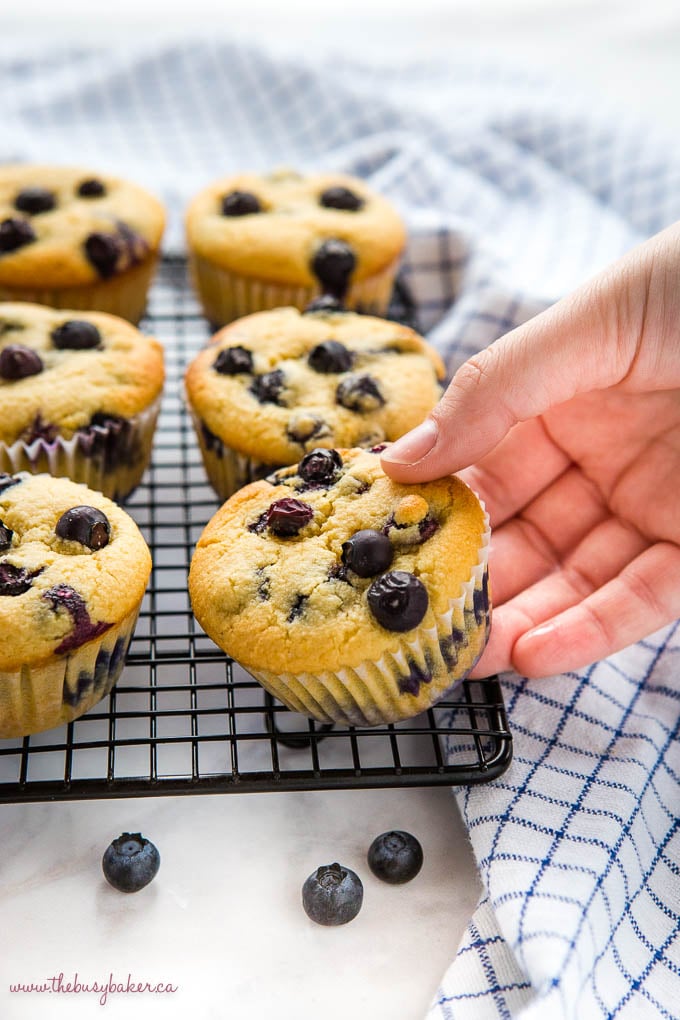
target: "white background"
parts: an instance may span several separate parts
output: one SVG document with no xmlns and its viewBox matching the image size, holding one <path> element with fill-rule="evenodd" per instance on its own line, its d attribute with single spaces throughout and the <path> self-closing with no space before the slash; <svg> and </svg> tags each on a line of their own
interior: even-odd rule
<svg viewBox="0 0 680 1020">
<path fill-rule="evenodd" d="M 43 34 L 124 45 L 126 39 L 156 38 L 170 34 L 220 34 L 280 44 L 341 49 L 348 56 L 355 52 L 383 61 L 440 56 L 459 46 L 538 69 L 544 68 L 563 78 L 566 89 L 606 94 L 609 99 L 619 100 L 622 110 L 654 121 L 676 134 L 680 129 L 680 6 L 677 0 L 450 0 L 247 0 L 33 0 L 0 0 L 0 34 L 30 39 Z"/>
</svg>

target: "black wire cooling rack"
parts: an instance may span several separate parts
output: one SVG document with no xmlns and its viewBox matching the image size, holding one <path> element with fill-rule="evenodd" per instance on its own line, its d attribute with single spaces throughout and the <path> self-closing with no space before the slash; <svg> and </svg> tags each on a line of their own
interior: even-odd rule
<svg viewBox="0 0 680 1020">
<path fill-rule="evenodd" d="M 195 542 L 219 504 L 206 480 L 182 398 L 183 369 L 208 338 L 209 330 L 188 286 L 185 262 L 167 258 L 162 264 L 142 328 L 162 339 L 166 350 L 167 381 L 151 467 L 126 506 L 150 544 L 154 567 L 124 671 L 113 693 L 79 720 L 63 727 L 15 741 L 0 741 L 0 802 L 140 796 L 171 794 L 470 784 L 488 781 L 500 775 L 510 763 L 513 748 L 498 680 L 466 681 L 451 699 L 409 722 L 363 729 L 324 726 L 290 712 L 269 696 L 244 670 L 218 650 L 193 619 L 187 592 L 187 574 Z M 414 309 L 405 290 L 396 288 L 394 316 L 412 322 Z"/>
</svg>

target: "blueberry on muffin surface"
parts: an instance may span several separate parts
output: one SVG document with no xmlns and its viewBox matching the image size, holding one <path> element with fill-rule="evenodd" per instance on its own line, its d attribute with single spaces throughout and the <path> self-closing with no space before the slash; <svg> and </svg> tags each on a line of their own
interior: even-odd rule
<svg viewBox="0 0 680 1020">
<path fill-rule="evenodd" d="M 339 173 L 301 174 L 288 169 L 261 174 L 243 173 L 215 181 L 194 197 L 187 211 L 186 226 L 193 278 L 206 315 L 213 324 L 221 325 L 255 311 L 290 305 L 301 310 L 320 297 L 379 315 L 386 311 L 406 237 L 403 221 L 391 203 L 358 178 Z"/>
<path fill-rule="evenodd" d="M 438 400 L 445 369 L 437 353 L 412 329 L 385 319 L 326 309 L 301 313 L 296 308 L 282 308 L 245 317 L 218 332 L 190 365 L 186 375 L 186 390 L 208 476 L 219 495 L 225 499 L 241 484 L 266 474 L 275 466 L 295 463 L 312 449 L 374 445 L 384 440 L 393 441 L 422 419 Z"/>
<path fill-rule="evenodd" d="M 65 723 L 81 715 L 108 693 L 121 672 L 151 568 L 150 553 L 135 523 L 120 507 L 97 492 L 70 481 L 45 475 L 0 475 L 0 738 L 22 736 Z"/>
<path fill-rule="evenodd" d="M 411 717 L 434 704 L 471 670 L 484 648 L 490 628 L 491 608 L 488 578 L 489 519 L 473 492 L 455 476 L 416 487 L 397 485 L 381 472 L 378 450 L 312 450 L 299 464 L 285 468 L 240 490 L 225 503 L 206 528 L 196 548 L 188 581 L 194 612 L 207 634 L 287 706 L 323 721 L 367 726 Z"/>
<path fill-rule="evenodd" d="M 158 255 L 165 222 L 164 209 L 158 200 L 138 185 L 109 175 L 96 176 L 74 167 L 19 164 L 0 167 L 0 300 L 30 301 L 55 307 L 105 311 L 137 322 L 141 316 Z"/>
<path fill-rule="evenodd" d="M 0 470 L 10 473 L 25 469 L 35 473 L 46 471 L 84 482 L 120 500 L 138 483 L 148 460 L 164 375 L 163 354 L 160 342 L 142 334 L 127 321 L 102 313 L 87 313 L 52 309 L 27 303 L 0 303 Z"/>
</svg>

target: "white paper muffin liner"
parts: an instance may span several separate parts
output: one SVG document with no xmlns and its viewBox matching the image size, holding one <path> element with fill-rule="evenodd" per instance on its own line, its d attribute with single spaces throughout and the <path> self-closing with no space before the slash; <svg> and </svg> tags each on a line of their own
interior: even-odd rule
<svg viewBox="0 0 680 1020">
<path fill-rule="evenodd" d="M 109 693 L 120 676 L 139 613 L 139 606 L 119 623 L 113 625 L 100 636 L 67 653 L 54 655 L 36 664 L 27 663 L 13 671 L 0 671 L 0 739 L 16 738 L 50 729 L 79 718 Z"/>
<path fill-rule="evenodd" d="M 105 454 L 88 455 L 85 449 L 86 443 L 82 434 L 76 433 L 70 438 L 59 436 L 50 441 L 39 438 L 28 444 L 19 439 L 12 444 L 0 443 L 0 472 L 12 474 L 24 471 L 34 474 L 45 472 L 57 477 L 65 477 L 88 486 L 119 502 L 125 499 L 139 483 L 150 460 L 152 444 L 161 402 L 160 395 L 147 409 L 126 420 L 128 425 L 123 436 L 119 437 L 121 448 L 116 450 L 116 464 L 107 466 Z"/>
<path fill-rule="evenodd" d="M 205 470 L 209 481 L 219 498 L 224 501 L 245 485 L 264 477 L 283 465 L 266 463 L 244 455 L 224 443 L 219 437 L 206 434 L 206 427 L 199 417 L 189 405 L 190 412 L 197 438 Z"/>
<path fill-rule="evenodd" d="M 484 527 L 476 562 L 469 580 L 462 584 L 459 596 L 449 599 L 449 609 L 436 618 L 436 626 L 417 628 L 405 634 L 394 651 L 386 652 L 377 662 L 366 660 L 357 666 L 316 673 L 276 674 L 266 670 L 246 667 L 256 680 L 287 707 L 322 722 L 363 727 L 395 722 L 413 717 L 438 702 L 469 674 L 484 650 L 491 626 L 491 602 L 488 583 L 488 557 L 490 537 L 489 518 L 484 509 Z"/>
<path fill-rule="evenodd" d="M 207 319 L 216 327 L 222 326 L 236 319 L 258 311 L 290 306 L 304 310 L 319 293 L 318 286 L 287 285 L 274 283 L 234 273 L 192 253 L 189 262 L 192 280 Z M 351 284 L 344 302 L 348 309 L 356 309 L 378 316 L 384 315 L 388 308 L 399 263 L 398 258 L 379 272 L 369 277 Z"/>
<path fill-rule="evenodd" d="M 87 285 L 57 288 L 35 287 L 10 287 L 0 285 L 0 301 L 6 301 L 35 303 L 61 309 L 104 312 L 121 317 L 136 325 L 144 314 L 148 292 L 157 266 L 158 256 L 154 253 L 142 262 L 121 273 L 104 280 L 99 280 Z"/>
</svg>

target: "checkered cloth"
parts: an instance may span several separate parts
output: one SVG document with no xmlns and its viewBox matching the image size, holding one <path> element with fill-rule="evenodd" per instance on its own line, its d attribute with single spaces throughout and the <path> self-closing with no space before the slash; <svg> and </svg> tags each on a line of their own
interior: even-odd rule
<svg viewBox="0 0 680 1020">
<path fill-rule="evenodd" d="M 467 356 L 538 311 L 641 239 L 680 217 L 680 149 L 611 114 L 569 99 L 564 87 L 458 53 L 443 66 L 384 69 L 348 62 L 277 55 L 224 43 L 189 43 L 106 52 L 32 47 L 25 52 L 0 40 L 0 102 L 3 108 L 0 158 L 76 163 L 134 178 L 162 195 L 173 214 L 166 246 L 182 249 L 181 212 L 191 194 L 214 177 L 233 170 L 287 164 L 303 169 L 336 168 L 360 174 L 393 199 L 407 220 L 411 238 L 403 274 L 418 304 L 421 324 L 453 370 Z M 679 707 L 680 632 L 675 625 L 586 671 L 537 682 L 510 676 L 502 678 L 516 747 L 513 765 L 501 780 L 457 793 L 486 891 L 429 1011 L 428 1018 L 573 1018 L 678 1016 L 680 993 Z"/>
</svg>

